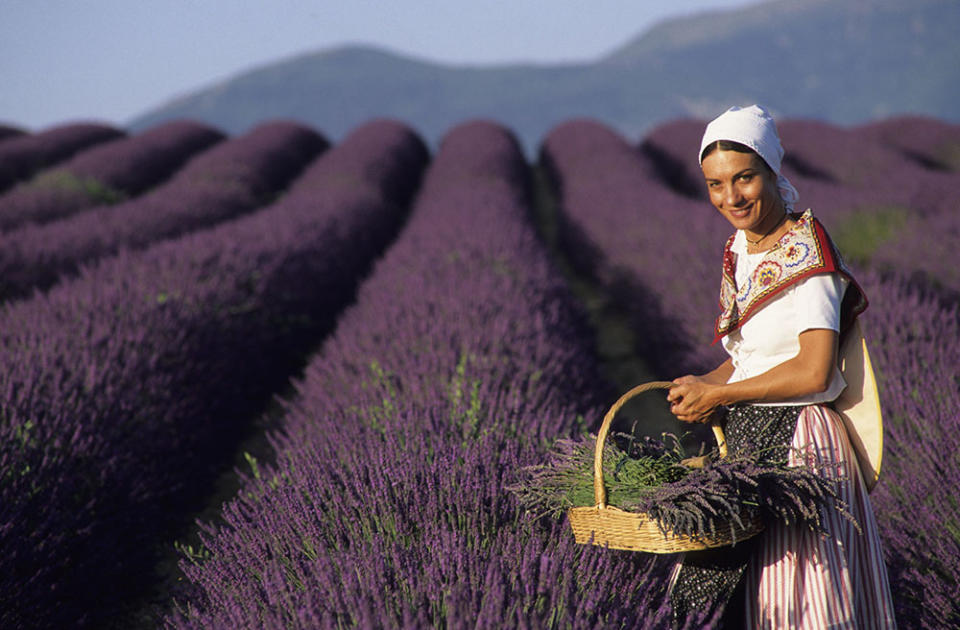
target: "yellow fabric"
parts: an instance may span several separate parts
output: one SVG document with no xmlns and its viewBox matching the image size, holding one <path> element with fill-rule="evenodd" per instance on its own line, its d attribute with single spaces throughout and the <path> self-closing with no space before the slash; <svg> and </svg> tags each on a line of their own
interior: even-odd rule
<svg viewBox="0 0 960 630">
<path fill-rule="evenodd" d="M 840 350 L 840 367 L 847 386 L 833 405 L 841 416 L 857 456 L 863 478 L 868 490 L 872 490 L 879 478 L 883 448 L 883 431 L 882 414 L 876 380 L 866 343 L 859 321 L 855 321 Z"/>
</svg>

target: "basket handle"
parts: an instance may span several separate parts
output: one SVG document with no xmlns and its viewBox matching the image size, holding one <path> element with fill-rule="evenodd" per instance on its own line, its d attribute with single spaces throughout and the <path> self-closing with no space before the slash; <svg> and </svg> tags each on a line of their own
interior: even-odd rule
<svg viewBox="0 0 960 630">
<path fill-rule="evenodd" d="M 613 419 L 617 413 L 627 401 L 639 394 L 656 389 L 668 389 L 674 385 L 671 381 L 653 381 L 636 386 L 621 396 L 608 411 L 604 418 L 596 440 L 594 470 L 594 485 L 596 505 L 601 509 L 606 508 L 606 492 L 603 482 L 602 457 L 604 445 Z M 725 437 L 718 419 L 715 415 L 711 421 L 711 427 L 718 446 L 721 458 L 727 456 L 727 447 Z"/>
</svg>

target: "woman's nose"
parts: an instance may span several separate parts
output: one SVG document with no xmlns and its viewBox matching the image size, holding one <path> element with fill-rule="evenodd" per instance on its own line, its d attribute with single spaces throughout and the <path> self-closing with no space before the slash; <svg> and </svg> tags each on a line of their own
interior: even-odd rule
<svg viewBox="0 0 960 630">
<path fill-rule="evenodd" d="M 742 204 L 743 196 L 735 185 L 729 185 L 725 188 L 724 195 L 724 203 L 729 206 L 738 206 Z"/>
</svg>

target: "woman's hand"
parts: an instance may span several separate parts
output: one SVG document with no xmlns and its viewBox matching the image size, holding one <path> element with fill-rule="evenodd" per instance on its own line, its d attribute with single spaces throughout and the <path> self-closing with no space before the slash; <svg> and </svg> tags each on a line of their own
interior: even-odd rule
<svg viewBox="0 0 960 630">
<path fill-rule="evenodd" d="M 666 398 L 670 403 L 670 411 L 680 420 L 686 422 L 707 422 L 711 417 L 718 404 L 714 395 L 718 386 L 709 382 L 702 377 L 691 375 L 675 378 Z"/>
</svg>

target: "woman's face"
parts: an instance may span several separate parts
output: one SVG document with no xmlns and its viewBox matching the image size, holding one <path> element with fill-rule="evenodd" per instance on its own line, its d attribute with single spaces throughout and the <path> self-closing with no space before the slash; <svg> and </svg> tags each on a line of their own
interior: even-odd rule
<svg viewBox="0 0 960 630">
<path fill-rule="evenodd" d="M 770 229 L 782 218 L 783 212 L 775 175 L 757 154 L 728 151 L 717 148 L 702 160 L 702 167 L 711 203 L 737 229 L 744 230 L 756 236 L 760 236 Z"/>
</svg>

